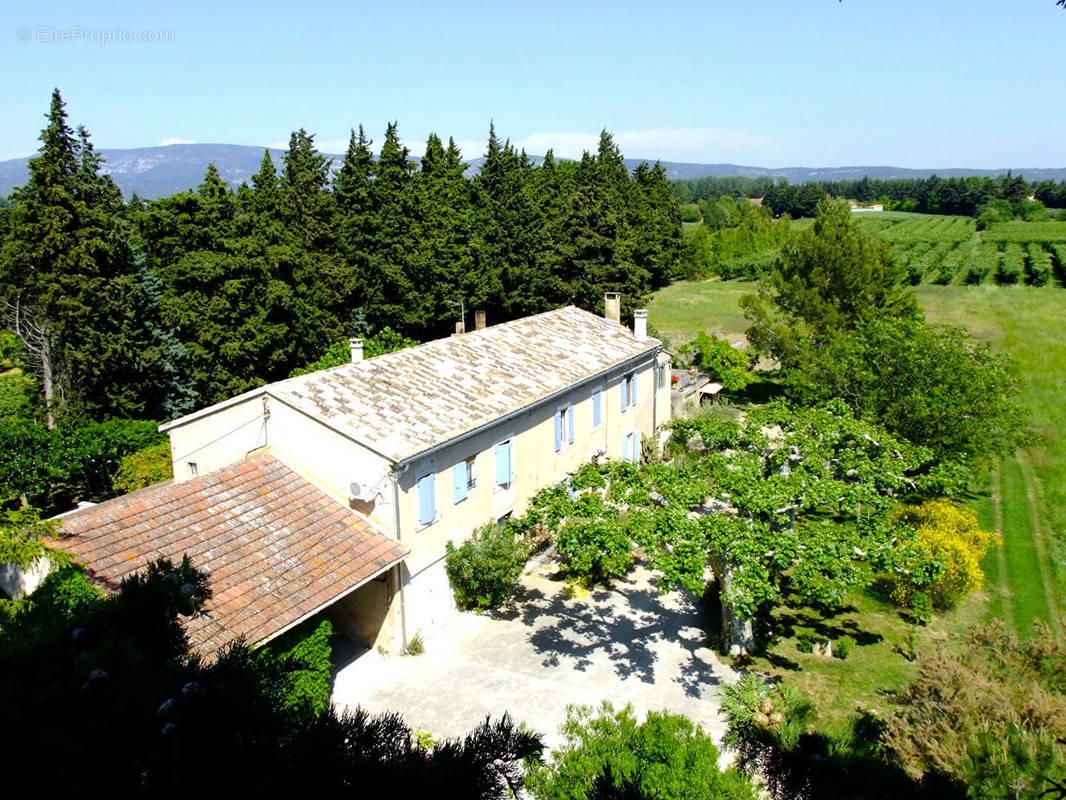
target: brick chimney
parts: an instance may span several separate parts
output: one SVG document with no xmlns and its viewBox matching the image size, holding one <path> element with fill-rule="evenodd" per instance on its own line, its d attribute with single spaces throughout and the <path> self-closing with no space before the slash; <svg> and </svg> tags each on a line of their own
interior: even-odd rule
<svg viewBox="0 0 1066 800">
<path fill-rule="evenodd" d="M 358 363 L 363 361 L 363 348 L 364 346 L 363 339 L 359 338 L 350 338 L 349 342 L 351 363 Z"/>
<path fill-rule="evenodd" d="M 634 312 L 634 322 L 633 329 L 635 337 L 640 341 L 644 341 L 648 339 L 647 328 L 648 311 L 644 309 L 636 309 Z"/>
<path fill-rule="evenodd" d="M 486 312 L 483 310 L 479 310 L 474 313 L 475 325 L 475 330 L 483 330 L 486 326 Z"/>
<path fill-rule="evenodd" d="M 605 318 L 620 324 L 621 317 L 620 310 L 620 293 L 614 292 L 607 292 L 605 295 L 605 307 L 604 314 Z"/>
</svg>

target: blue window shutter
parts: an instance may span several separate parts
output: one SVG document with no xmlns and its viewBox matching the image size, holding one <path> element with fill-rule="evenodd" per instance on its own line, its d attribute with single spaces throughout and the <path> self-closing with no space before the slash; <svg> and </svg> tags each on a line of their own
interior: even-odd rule
<svg viewBox="0 0 1066 800">
<path fill-rule="evenodd" d="M 621 410 L 624 414 L 628 406 L 629 394 L 629 381 L 628 376 L 623 376 L 620 386 L 621 404 Z"/>
<path fill-rule="evenodd" d="M 453 500 L 456 504 L 466 499 L 468 492 L 468 482 L 467 465 L 465 461 L 454 466 L 452 471 L 453 477 Z"/>
<path fill-rule="evenodd" d="M 554 431 L 555 451 L 558 452 L 561 450 L 562 440 L 563 411 L 559 410 L 554 415 Z"/>
<path fill-rule="evenodd" d="M 623 435 L 622 440 L 622 461 L 629 461 L 630 446 L 629 441 L 629 433 Z"/>
<path fill-rule="evenodd" d="M 436 515 L 435 506 L 435 488 L 434 473 L 425 476 L 418 481 L 419 523 L 423 525 L 430 524 L 434 520 Z"/>
<path fill-rule="evenodd" d="M 593 425 L 594 428 L 599 427 L 602 423 L 602 392 L 598 389 L 593 391 L 592 395 Z"/>
<path fill-rule="evenodd" d="M 511 442 L 505 442 L 495 446 L 496 484 L 502 486 L 509 484 L 511 481 Z"/>
<path fill-rule="evenodd" d="M 569 405 L 566 410 L 567 419 L 568 439 L 569 444 L 573 444 L 575 440 L 574 423 L 574 410 L 572 405 Z"/>
<path fill-rule="evenodd" d="M 641 441 L 639 432 L 634 432 L 631 434 L 632 440 L 632 461 L 635 463 L 639 462 L 640 458 L 640 451 Z"/>
<path fill-rule="evenodd" d="M 630 378 L 630 405 L 636 408 L 637 402 L 637 374 L 635 371 Z"/>
</svg>

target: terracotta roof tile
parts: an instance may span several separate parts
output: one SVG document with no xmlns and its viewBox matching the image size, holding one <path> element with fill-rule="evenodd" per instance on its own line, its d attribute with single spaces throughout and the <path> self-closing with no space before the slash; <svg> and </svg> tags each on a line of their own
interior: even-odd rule
<svg viewBox="0 0 1066 800">
<path fill-rule="evenodd" d="M 188 620 L 186 627 L 194 647 L 209 655 L 242 634 L 251 643 L 262 641 L 406 555 L 406 549 L 345 508 L 265 451 L 214 473 L 181 483 L 163 483 L 101 504 L 63 518 L 57 546 L 75 555 L 93 580 L 115 590 L 123 578 L 143 568 L 147 562 L 164 556 L 178 562 L 186 552 L 197 567 L 207 572 L 214 595 L 206 606 L 207 615 Z"/>
</svg>

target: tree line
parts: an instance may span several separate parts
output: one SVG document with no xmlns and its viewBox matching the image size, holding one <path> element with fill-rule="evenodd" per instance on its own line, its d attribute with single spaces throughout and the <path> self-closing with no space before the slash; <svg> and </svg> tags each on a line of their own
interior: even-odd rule
<svg viewBox="0 0 1066 800">
<path fill-rule="evenodd" d="M 828 196 L 853 199 L 860 203 L 882 203 L 888 209 L 926 213 L 978 217 L 991 203 L 1006 202 L 1013 210 L 1014 215 L 1026 217 L 1044 207 L 1066 209 L 1066 182 L 1044 181 L 1033 183 L 1009 173 L 994 177 L 976 176 L 943 178 L 939 177 L 878 179 L 868 177 L 837 181 L 813 181 L 797 184 L 765 177 L 710 177 L 674 182 L 674 192 L 682 202 L 714 201 L 724 194 L 738 199 L 760 197 L 776 216 L 787 215 L 793 218 L 814 216 L 818 202 Z M 1030 208 L 1030 196 L 1041 203 L 1040 208 Z"/>
<path fill-rule="evenodd" d="M 172 417 L 281 377 L 320 358 L 335 341 L 349 335 L 371 335 L 386 328 L 417 341 L 453 332 L 462 307 L 485 310 L 494 323 L 568 304 L 600 311 L 604 291 L 621 291 L 626 315 L 673 275 L 682 256 L 680 211 L 661 166 L 643 164 L 630 174 L 609 132 L 602 132 L 597 151 L 572 162 L 556 161 L 550 151 L 538 165 L 490 128 L 486 157 L 478 174 L 468 178 L 459 148 L 432 133 L 416 166 L 394 123 L 387 127 L 377 158 L 362 126 L 353 132 L 345 158 L 336 173 L 305 130 L 294 131 L 282 163 L 276 166 L 267 151 L 252 181 L 233 190 L 211 164 L 198 188 L 149 202 L 135 196 L 125 203 L 82 127 L 72 131 L 59 90 L 55 91 L 28 182 L 13 193 L 11 207 L 0 212 L 0 289 L 7 328 L 19 336 L 22 364 L 35 377 L 42 417 L 52 426 L 59 418 Z"/>
</svg>

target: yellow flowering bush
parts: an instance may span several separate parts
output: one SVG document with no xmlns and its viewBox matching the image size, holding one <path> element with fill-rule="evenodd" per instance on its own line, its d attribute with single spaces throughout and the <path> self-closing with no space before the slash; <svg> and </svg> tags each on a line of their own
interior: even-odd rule
<svg viewBox="0 0 1066 800">
<path fill-rule="evenodd" d="M 941 499 L 927 502 L 918 506 L 906 506 L 895 513 L 893 521 L 901 524 L 911 534 L 902 537 L 895 550 L 893 583 L 891 593 L 892 599 L 899 604 L 920 611 L 950 608 L 982 584 L 984 576 L 979 563 L 990 547 L 999 541 L 998 532 L 982 530 L 972 509 L 958 507 L 949 501 Z"/>
</svg>

